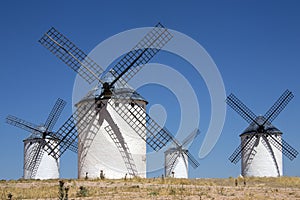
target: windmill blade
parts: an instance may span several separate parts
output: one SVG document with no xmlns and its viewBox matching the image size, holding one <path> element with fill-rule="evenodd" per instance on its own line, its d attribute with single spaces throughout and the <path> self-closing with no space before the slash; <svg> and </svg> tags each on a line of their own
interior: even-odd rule
<svg viewBox="0 0 300 200">
<path fill-rule="evenodd" d="M 42 145 L 41 143 L 39 146 L 39 147 L 38 151 L 35 156 L 37 158 L 34 160 L 34 164 L 32 165 L 34 165 L 32 169 L 31 178 L 35 178 L 41 162 L 45 151 L 44 151 L 43 147 L 46 143 L 44 140 Z"/>
<path fill-rule="evenodd" d="M 256 141 L 255 141 L 253 146 L 246 151 L 248 151 L 247 155 L 245 155 L 243 162 L 247 164 L 246 167 L 246 168 L 250 168 L 249 167 L 251 164 L 254 158 L 257 153 L 257 150 L 255 148 L 259 143 L 260 139 L 259 141 L 259 137 L 257 137 Z"/>
<path fill-rule="evenodd" d="M 172 136 L 169 131 L 165 128 L 160 127 L 145 111 L 145 109 L 141 107 L 133 101 L 126 97 L 122 98 L 121 99 L 119 95 L 118 99 L 111 99 L 107 101 L 111 106 L 123 119 L 128 125 L 132 127 L 135 131 L 153 150 L 158 151 L 168 143 L 172 138 Z M 115 102 L 119 104 L 119 106 L 115 106 Z M 128 105 L 131 101 L 132 105 Z"/>
<path fill-rule="evenodd" d="M 57 133 L 53 133 L 51 132 L 50 131 L 49 136 L 51 136 L 51 140 L 53 140 L 53 142 L 50 142 L 46 144 L 48 145 L 43 148 L 47 151 L 45 152 L 49 152 L 54 151 L 59 151 L 60 149 L 60 147 L 56 147 L 57 142 L 64 140 L 66 139 L 62 136 L 64 135 L 58 135 Z M 68 141 L 66 142 L 69 146 L 66 148 L 73 152 L 76 153 L 78 153 L 78 143 L 77 138 L 75 138 L 77 139 L 72 142 Z M 52 154 L 54 157 L 55 158 L 57 159 L 58 157 L 57 158 L 58 152 L 57 153 L 57 154 Z M 55 144 L 55 148 L 50 148 L 49 150 L 50 145 L 52 145 Z M 57 148 L 59 149 L 54 149 Z M 60 154 L 61 156 L 61 151 Z"/>
<path fill-rule="evenodd" d="M 81 171 L 86 162 L 85 161 L 90 148 L 97 134 L 100 129 L 100 123 L 94 123 L 97 118 L 97 115 L 95 115 L 93 119 L 92 119 L 90 123 L 86 128 L 87 131 L 88 129 L 88 133 L 81 134 L 80 137 L 78 135 L 78 145 L 76 140 L 72 145 L 76 143 L 76 149 L 78 152 L 77 148 L 80 149 L 80 156 L 78 157 L 78 161 L 79 165 L 78 166 L 78 170 Z M 101 112 L 100 110 L 99 114 Z"/>
<path fill-rule="evenodd" d="M 26 162 L 24 164 L 24 169 L 29 170 L 27 171 L 32 171 L 34 163 L 33 160 L 34 160 L 36 156 L 36 151 L 37 153 L 40 148 L 40 145 L 37 143 L 36 143 L 33 145 L 31 144 L 27 146 L 26 151 L 26 155 L 28 155 L 28 156 L 25 160 Z"/>
<path fill-rule="evenodd" d="M 182 148 L 178 141 L 173 137 L 166 127 L 163 128 L 157 123 L 146 113 L 144 109 L 129 98 L 125 96 L 119 95 L 117 99 L 111 99 L 107 101 L 113 109 L 126 121 L 128 125 L 132 127 L 135 131 L 153 150 L 158 151 L 163 147 L 171 140 L 177 147 Z M 199 166 L 199 162 L 187 151 L 186 154 L 193 167 L 195 168 Z M 117 102 L 120 106 L 114 106 Z"/>
<path fill-rule="evenodd" d="M 194 169 L 198 167 L 200 164 L 191 153 L 187 150 L 183 152 L 185 153 L 183 154 L 186 154 L 188 158 L 189 162 L 192 166 Z"/>
<path fill-rule="evenodd" d="M 90 123 L 94 117 L 99 111 L 102 108 L 100 104 L 98 108 L 98 105 L 93 101 L 88 101 L 85 106 L 81 106 L 77 108 L 77 109 L 69 118 L 60 128 L 55 134 L 54 137 L 58 138 L 59 140 L 58 142 L 53 140 L 49 140 L 48 143 L 55 148 L 51 149 L 48 149 L 50 148 L 45 149 L 48 153 L 48 154 L 53 156 L 54 158 L 59 157 L 68 149 L 77 153 L 78 147 L 74 147 L 74 143 L 76 143 L 78 134 L 79 133 L 83 132 L 85 129 Z"/>
<path fill-rule="evenodd" d="M 77 47 L 67 38 L 63 34 L 59 33 L 53 26 L 50 30 L 45 33 L 39 41 L 41 44 L 49 50 L 77 73 L 90 84 L 94 81 L 97 80 L 102 83 L 101 79 L 98 77 L 103 73 L 103 69 L 95 62 L 89 57 L 81 50 Z"/>
<path fill-rule="evenodd" d="M 171 139 L 173 142 L 177 147 L 178 152 L 182 152 L 186 155 L 188 159 L 190 164 L 191 164 L 194 169 L 198 167 L 199 167 L 200 164 L 192 154 L 187 150 L 184 150 L 183 152 L 183 148 L 184 144 L 180 145 L 180 144 L 173 136 Z M 193 139 L 199 134 L 199 130 L 197 129 L 195 130 L 187 137 L 185 141 L 191 141 L 191 139 Z"/>
<path fill-rule="evenodd" d="M 24 168 L 29 172 L 30 178 L 35 178 L 37 171 L 42 159 L 44 153 L 43 148 L 43 147 L 45 144 L 45 142 L 41 139 L 39 139 L 39 142 L 34 144 L 34 146 L 30 145 L 27 147 L 30 148 L 30 152 L 26 154 L 30 157 L 28 157 L 25 159 L 26 161 L 24 164 Z M 26 150 L 29 151 L 29 149 Z"/>
<path fill-rule="evenodd" d="M 298 151 L 291 146 L 282 138 L 281 137 L 281 142 L 276 138 L 272 135 L 269 133 L 267 133 L 269 140 L 274 146 L 275 147 L 280 151 L 282 151 L 282 152 L 285 156 L 291 160 L 292 160 L 297 157 L 298 153 Z"/>
<path fill-rule="evenodd" d="M 45 123 L 46 132 L 51 131 L 56 123 L 62 111 L 66 104 L 67 103 L 63 100 L 59 98 L 58 98 L 47 119 Z"/>
<path fill-rule="evenodd" d="M 121 134 L 118 136 L 114 131 L 110 125 L 109 125 L 105 127 L 104 128 L 115 144 L 119 151 L 124 161 L 126 167 L 128 171 L 129 175 L 133 176 L 137 176 L 138 171 L 133 159 L 132 155 L 127 145 L 127 144 Z"/>
<path fill-rule="evenodd" d="M 37 125 L 31 123 L 24 120 L 11 115 L 9 115 L 8 117 L 7 115 L 6 122 L 9 124 L 17 127 L 32 133 L 37 134 L 37 132 L 41 133 L 41 134 L 43 133 L 39 130 Z"/>
<path fill-rule="evenodd" d="M 241 156 L 244 149 L 246 149 L 250 148 L 254 145 L 255 141 L 255 135 L 253 134 L 249 139 L 245 138 L 244 139 L 241 143 L 236 149 L 233 153 L 229 158 L 230 161 L 235 164 L 241 159 Z M 248 141 L 245 141 L 246 140 Z"/>
<path fill-rule="evenodd" d="M 266 113 L 264 116 L 265 120 L 263 124 L 264 125 L 268 122 L 270 122 L 271 123 L 280 113 L 287 105 L 291 100 L 294 96 L 291 91 L 287 90 L 286 90 L 273 105 Z"/>
<path fill-rule="evenodd" d="M 255 123 L 259 126 L 260 124 L 257 123 L 255 119 L 258 117 L 244 104 L 233 94 L 232 93 L 227 97 L 226 102 L 226 103 L 234 110 L 243 118 L 250 124 L 254 122 Z"/>
<path fill-rule="evenodd" d="M 116 79 L 109 85 L 112 86 L 118 81 L 123 85 L 125 85 L 144 65 L 149 62 L 154 55 L 159 52 L 162 47 L 173 37 L 167 29 L 159 22 L 150 32 L 146 34 L 142 40 L 129 52 L 109 71 Z M 122 77 L 122 81 L 118 80 Z"/>
<path fill-rule="evenodd" d="M 30 173 L 30 178 L 35 178 L 41 162 L 45 151 L 45 147 L 52 149 L 52 147 L 43 139 L 37 139 L 39 140 L 38 145 L 35 145 L 31 152 L 32 155 L 28 158 L 26 164 L 25 162 L 25 167 Z"/>
<path fill-rule="evenodd" d="M 166 166 L 166 176 L 170 176 L 171 174 L 178 162 L 178 157 L 179 159 L 180 153 L 177 151 L 175 151 L 170 159 L 167 161 Z"/>
<path fill-rule="evenodd" d="M 189 163 L 186 159 L 183 159 L 184 164 L 187 170 L 188 170 L 188 163 Z M 184 152 L 181 152 L 181 156 L 184 158 Z M 194 169 L 197 167 L 193 167 Z M 200 164 L 199 163 L 199 165 L 200 165 Z M 188 171 L 187 172 L 188 174 Z"/>
<path fill-rule="evenodd" d="M 267 137 L 264 135 L 262 135 L 262 142 L 263 144 L 270 154 L 275 166 L 277 171 L 277 175 L 280 176 L 280 172 L 277 160 L 274 152 L 269 142 L 268 141 Z"/>
<path fill-rule="evenodd" d="M 191 133 L 183 140 L 182 145 L 184 147 L 187 145 L 197 137 L 200 133 L 199 129 L 197 128 Z"/>
</svg>

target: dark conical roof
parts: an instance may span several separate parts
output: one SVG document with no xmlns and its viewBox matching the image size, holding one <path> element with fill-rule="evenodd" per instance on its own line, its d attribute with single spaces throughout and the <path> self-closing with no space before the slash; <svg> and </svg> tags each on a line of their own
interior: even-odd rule
<svg viewBox="0 0 300 200">
<path fill-rule="evenodd" d="M 117 81 L 113 86 L 112 90 L 113 90 L 115 96 L 113 97 L 118 98 L 125 98 L 123 97 L 129 98 L 135 100 L 140 100 L 146 102 L 146 104 L 148 103 L 146 99 L 139 94 L 132 88 L 127 84 L 121 84 L 121 81 Z M 102 88 L 99 88 L 98 86 L 87 92 L 89 93 L 78 102 L 80 102 L 85 100 L 89 100 L 92 96 L 93 97 L 100 95 L 102 91 Z M 115 78 L 111 73 L 106 73 L 104 77 L 102 78 L 103 82 L 111 83 Z"/>
<path fill-rule="evenodd" d="M 257 131 L 259 127 L 255 122 L 252 122 L 242 133 L 240 136 L 244 135 L 245 134 L 252 134 L 257 133 Z M 282 132 L 277 128 L 270 123 L 266 123 L 264 126 L 265 130 L 269 133 L 272 134 L 282 134 Z M 255 119 L 258 124 L 263 124 L 265 121 L 265 117 L 263 116 L 259 116 Z"/>
</svg>

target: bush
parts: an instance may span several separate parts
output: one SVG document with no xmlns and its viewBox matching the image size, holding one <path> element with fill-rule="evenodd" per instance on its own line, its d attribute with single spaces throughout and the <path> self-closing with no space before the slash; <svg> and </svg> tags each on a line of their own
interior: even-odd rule
<svg viewBox="0 0 300 200">
<path fill-rule="evenodd" d="M 88 192 L 87 188 L 83 187 L 85 186 L 81 186 L 80 185 L 79 190 L 77 193 L 77 197 L 87 197 L 88 196 Z"/>
</svg>

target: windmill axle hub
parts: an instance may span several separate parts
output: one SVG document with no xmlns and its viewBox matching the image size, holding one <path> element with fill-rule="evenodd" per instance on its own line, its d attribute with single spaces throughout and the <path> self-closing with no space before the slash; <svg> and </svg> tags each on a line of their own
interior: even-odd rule
<svg viewBox="0 0 300 200">
<path fill-rule="evenodd" d="M 260 133 L 264 133 L 265 132 L 265 128 L 264 125 L 260 125 L 257 130 L 259 134 Z"/>
<path fill-rule="evenodd" d="M 103 99 L 107 99 L 111 98 L 112 94 L 111 87 L 109 83 L 105 82 L 103 85 Z"/>
</svg>

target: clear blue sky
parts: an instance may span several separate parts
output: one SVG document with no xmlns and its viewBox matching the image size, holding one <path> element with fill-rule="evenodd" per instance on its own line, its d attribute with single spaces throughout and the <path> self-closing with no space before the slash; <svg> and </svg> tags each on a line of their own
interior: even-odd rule
<svg viewBox="0 0 300 200">
<path fill-rule="evenodd" d="M 286 108 L 273 123 L 277 127 L 284 133 L 283 138 L 300 152 L 299 131 L 298 125 L 300 114 L 300 81 L 299 77 L 300 71 L 300 5 L 299 1 L 193 1 L 103 1 L 53 1 L 0 1 L 0 25 L 1 29 L 0 46 L 1 63 L 0 84 L 1 95 L 0 114 L 0 155 L 1 159 L 0 170 L 0 179 L 17 179 L 22 176 L 23 156 L 23 145 L 22 140 L 27 137 L 28 133 L 6 124 L 5 117 L 11 114 L 37 124 L 44 123 L 55 101 L 59 97 L 69 102 L 55 128 L 56 130 L 72 112 L 72 90 L 76 74 L 56 58 L 38 43 L 38 39 L 52 26 L 61 31 L 87 53 L 93 49 L 98 43 L 113 35 L 128 29 L 155 25 L 159 21 L 169 28 L 185 33 L 203 46 L 217 65 L 222 76 L 227 94 L 233 92 L 257 114 L 264 114 L 286 88 L 294 92 L 295 97 Z M 202 165 L 196 170 L 191 170 L 192 177 L 221 177 L 238 176 L 240 172 L 240 165 L 231 164 L 227 159 L 239 144 L 239 134 L 247 127 L 247 123 L 228 107 L 224 129 L 216 145 L 209 155 L 199 161 Z M 200 108 L 203 110 L 199 127 L 202 133 L 198 140 L 201 144 L 210 119 L 209 106 L 209 95 L 201 78 L 194 86 L 199 92 L 198 97 L 203 99 Z M 61 165 L 61 177 L 77 177 L 77 156 L 70 151 L 62 156 Z M 300 176 L 300 157 L 291 162 L 284 157 L 284 176 Z M 141 90 L 142 95 L 151 102 L 164 104 L 163 100 L 153 96 L 154 92 L 146 92 Z M 177 130 L 176 119 L 168 120 L 167 125 L 170 130 Z M 177 113 L 176 109 L 172 111 L 167 106 L 166 111 Z M 192 77 L 188 69 L 185 76 Z M 197 145 L 192 149 L 197 153 Z M 167 99 L 170 103 L 175 100 Z"/>
</svg>

